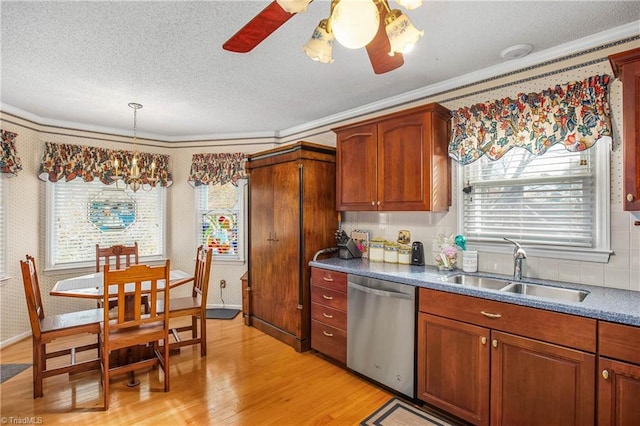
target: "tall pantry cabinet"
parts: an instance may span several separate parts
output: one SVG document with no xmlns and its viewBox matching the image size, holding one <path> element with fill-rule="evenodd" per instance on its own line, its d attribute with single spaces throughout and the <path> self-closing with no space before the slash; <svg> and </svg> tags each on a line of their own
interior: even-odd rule
<svg viewBox="0 0 640 426">
<path fill-rule="evenodd" d="M 249 315 L 249 324 L 295 348 L 298 352 L 310 350 L 310 268 L 308 264 L 319 249 L 335 246 L 335 231 L 337 227 L 337 214 L 335 210 L 335 148 L 304 142 L 293 144 L 250 155 L 246 166 L 249 176 L 249 262 L 248 293 L 250 310 Z"/>
</svg>

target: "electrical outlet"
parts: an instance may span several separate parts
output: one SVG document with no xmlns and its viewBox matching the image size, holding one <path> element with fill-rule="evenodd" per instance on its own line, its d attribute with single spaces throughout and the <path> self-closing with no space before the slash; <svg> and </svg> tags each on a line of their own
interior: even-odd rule
<svg viewBox="0 0 640 426">
<path fill-rule="evenodd" d="M 220 281 L 220 288 L 222 289 L 226 288 L 226 280 L 222 279 Z"/>
</svg>

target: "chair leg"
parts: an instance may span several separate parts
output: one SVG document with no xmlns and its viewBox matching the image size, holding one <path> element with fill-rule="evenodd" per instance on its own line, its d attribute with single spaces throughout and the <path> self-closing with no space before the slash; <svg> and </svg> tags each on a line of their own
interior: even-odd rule
<svg viewBox="0 0 640 426">
<path fill-rule="evenodd" d="M 164 380 L 164 391 L 167 392 L 170 390 L 170 375 L 169 373 L 170 369 L 169 365 L 170 353 L 168 339 L 163 343 L 163 357 L 164 359 L 162 364 L 163 368 Z"/>
<path fill-rule="evenodd" d="M 103 354 L 102 359 L 102 375 L 103 397 L 103 405 L 105 412 L 109 407 L 110 397 L 109 374 L 110 365 L 109 364 L 109 352 L 107 348 L 103 346 L 102 351 Z"/>
<path fill-rule="evenodd" d="M 43 348 L 40 342 L 33 339 L 33 398 L 35 399 L 43 396 L 43 379 L 42 375 L 43 367 Z"/>
<path fill-rule="evenodd" d="M 201 313 L 199 317 L 200 323 L 200 338 L 201 356 L 206 356 L 207 352 L 207 344 L 206 319 L 206 315 L 202 314 Z"/>
</svg>

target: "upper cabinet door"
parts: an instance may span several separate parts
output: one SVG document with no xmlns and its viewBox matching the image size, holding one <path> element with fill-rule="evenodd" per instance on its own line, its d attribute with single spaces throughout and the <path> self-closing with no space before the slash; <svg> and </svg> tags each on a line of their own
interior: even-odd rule
<svg viewBox="0 0 640 426">
<path fill-rule="evenodd" d="M 337 131 L 337 183 L 336 206 L 338 211 L 362 211 L 378 209 L 377 184 L 377 127 L 375 123 L 368 123 Z"/>
<path fill-rule="evenodd" d="M 622 116 L 623 128 L 622 132 L 623 144 L 623 207 L 625 211 L 640 211 L 640 48 L 630 50 L 609 56 L 615 76 L 622 81 Z"/>
<path fill-rule="evenodd" d="M 430 192 L 431 148 L 426 138 L 428 134 L 424 112 L 381 121 L 378 125 L 378 198 L 381 210 L 430 210 Z"/>
</svg>

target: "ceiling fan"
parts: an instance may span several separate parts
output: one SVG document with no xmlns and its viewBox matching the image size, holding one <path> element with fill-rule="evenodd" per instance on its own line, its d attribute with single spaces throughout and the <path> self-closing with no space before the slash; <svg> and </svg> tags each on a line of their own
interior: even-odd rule
<svg viewBox="0 0 640 426">
<path fill-rule="evenodd" d="M 403 53 L 407 53 L 422 35 L 424 31 L 418 31 L 400 10 L 389 8 L 388 0 L 332 0 L 329 18 L 323 19 L 313 33 L 311 39 L 302 49 L 313 60 L 325 63 L 333 62 L 331 51 L 335 39 L 344 46 L 350 48 L 365 47 L 375 74 L 382 74 L 398 68 L 404 64 Z M 250 51 L 296 14 L 305 12 L 309 3 L 314 0 L 274 0 L 222 45 L 224 50 L 245 54 Z M 421 5 L 422 0 L 394 0 L 409 11 Z"/>
</svg>

